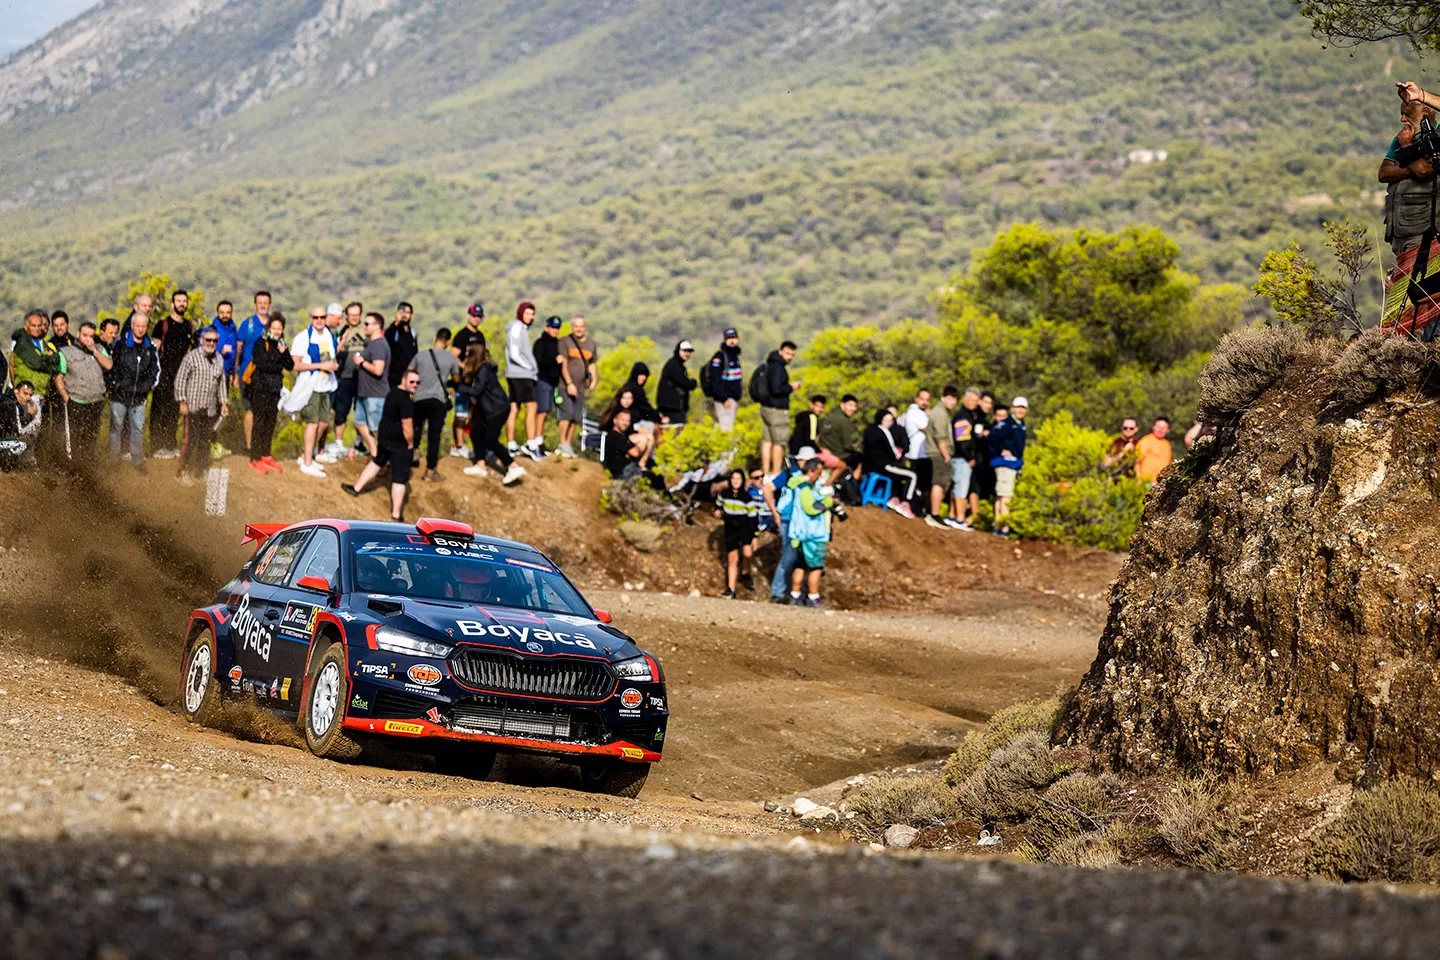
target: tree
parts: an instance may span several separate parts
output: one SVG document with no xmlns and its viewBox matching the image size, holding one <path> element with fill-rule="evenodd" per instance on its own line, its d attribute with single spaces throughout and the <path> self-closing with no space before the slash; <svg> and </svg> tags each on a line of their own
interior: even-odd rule
<svg viewBox="0 0 1440 960">
<path fill-rule="evenodd" d="M 1352 226 L 1348 218 L 1341 224 L 1326 222 L 1327 244 L 1339 265 L 1340 275 L 1336 278 L 1326 277 L 1315 263 L 1294 240 L 1285 250 L 1269 252 L 1261 263 L 1260 277 L 1254 288 L 1256 295 L 1269 298 L 1280 321 L 1303 327 L 1311 337 L 1358 335 L 1366 326 L 1358 308 L 1356 289 L 1371 263 L 1367 227 Z"/>
<path fill-rule="evenodd" d="M 1429 0 L 1300 0 L 1301 13 L 1312 21 L 1314 33 L 1336 44 L 1352 45 L 1362 42 L 1402 38 L 1408 41 L 1418 50 L 1440 50 L 1440 4 Z"/>
<path fill-rule="evenodd" d="M 139 278 L 128 282 L 126 295 L 117 299 L 114 312 L 102 309 L 97 312 L 97 325 L 107 319 L 116 319 L 122 326 L 132 311 L 135 299 L 144 294 L 149 294 L 152 299 L 151 318 L 152 322 L 168 315 L 171 309 L 171 295 L 179 289 L 168 274 L 152 274 L 147 272 L 141 274 Z M 189 304 L 183 316 L 197 326 L 209 320 L 205 309 L 203 291 L 196 289 L 187 289 Z"/>
</svg>

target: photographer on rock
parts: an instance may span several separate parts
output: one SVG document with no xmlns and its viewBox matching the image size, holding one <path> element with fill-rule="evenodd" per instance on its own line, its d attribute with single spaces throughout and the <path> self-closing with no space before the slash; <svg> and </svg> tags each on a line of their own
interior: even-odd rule
<svg viewBox="0 0 1440 960">
<path fill-rule="evenodd" d="M 1413 84 L 1401 84 L 1400 91 L 1403 101 L 1401 111 L 1401 127 L 1380 166 L 1377 179 L 1388 186 L 1385 207 L 1385 238 L 1396 255 L 1419 244 L 1427 229 L 1431 228 L 1431 201 L 1435 186 L 1434 164 L 1425 155 L 1422 143 L 1419 157 L 1412 160 L 1408 154 L 1418 151 L 1416 141 L 1427 127 L 1433 128 L 1436 114 L 1423 98 L 1430 96 Z M 1407 88 L 1412 88 L 1421 95 L 1406 99 Z M 1411 160 L 1406 164 L 1400 160 Z"/>
<path fill-rule="evenodd" d="M 1379 172 L 1379 179 L 1388 184 L 1385 206 L 1385 237 L 1396 257 L 1395 266 L 1386 279 L 1382 326 L 1390 332 L 1428 342 L 1440 337 L 1440 243 L 1436 243 L 1440 188 L 1435 176 L 1435 164 L 1440 151 L 1440 135 L 1434 127 L 1434 109 L 1440 105 L 1440 99 L 1410 82 L 1396 84 L 1402 101 L 1402 125 Z"/>
</svg>

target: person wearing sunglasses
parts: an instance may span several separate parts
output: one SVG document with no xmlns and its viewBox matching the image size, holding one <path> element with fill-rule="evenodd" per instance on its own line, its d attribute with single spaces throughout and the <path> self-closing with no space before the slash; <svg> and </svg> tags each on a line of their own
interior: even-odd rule
<svg viewBox="0 0 1440 960">
<path fill-rule="evenodd" d="M 173 389 L 173 399 L 177 402 L 183 428 L 183 440 L 179 454 L 180 466 L 177 477 L 180 483 L 191 486 L 210 466 L 211 446 L 218 420 L 228 413 L 228 395 L 224 360 L 218 352 L 219 334 L 212 328 L 206 328 L 201 334 L 199 345 L 185 354 L 176 373 Z"/>
<path fill-rule="evenodd" d="M 1104 467 L 1127 476 L 1133 476 L 1137 457 L 1136 444 L 1138 437 L 1138 420 L 1127 417 L 1122 422 L 1119 435 L 1110 442 L 1102 461 Z"/>
</svg>

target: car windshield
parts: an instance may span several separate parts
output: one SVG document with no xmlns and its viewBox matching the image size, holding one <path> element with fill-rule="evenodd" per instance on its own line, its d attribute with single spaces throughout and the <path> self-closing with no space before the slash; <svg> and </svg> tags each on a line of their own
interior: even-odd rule
<svg viewBox="0 0 1440 960">
<path fill-rule="evenodd" d="M 486 604 L 589 617 L 593 612 L 572 585 L 555 568 L 537 554 L 484 543 L 466 543 L 442 537 L 439 544 L 419 534 L 367 534 L 358 534 L 352 543 L 354 581 L 357 592 L 402 596 L 451 602 Z"/>
</svg>

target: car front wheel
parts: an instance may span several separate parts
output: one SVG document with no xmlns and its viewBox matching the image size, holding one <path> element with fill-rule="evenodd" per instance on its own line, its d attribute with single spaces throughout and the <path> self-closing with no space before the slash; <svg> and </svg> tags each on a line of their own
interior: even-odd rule
<svg viewBox="0 0 1440 960">
<path fill-rule="evenodd" d="M 613 760 L 584 762 L 580 768 L 583 789 L 589 792 L 629 798 L 636 798 L 647 780 L 650 767 L 649 763 L 636 763 Z"/>
<path fill-rule="evenodd" d="M 307 746 L 318 757 L 340 761 L 353 759 L 360 754 L 360 744 L 343 732 L 343 723 L 349 692 L 346 657 L 343 645 L 333 642 L 314 663 L 309 686 L 309 692 L 303 711 L 303 724 Z"/>
</svg>

